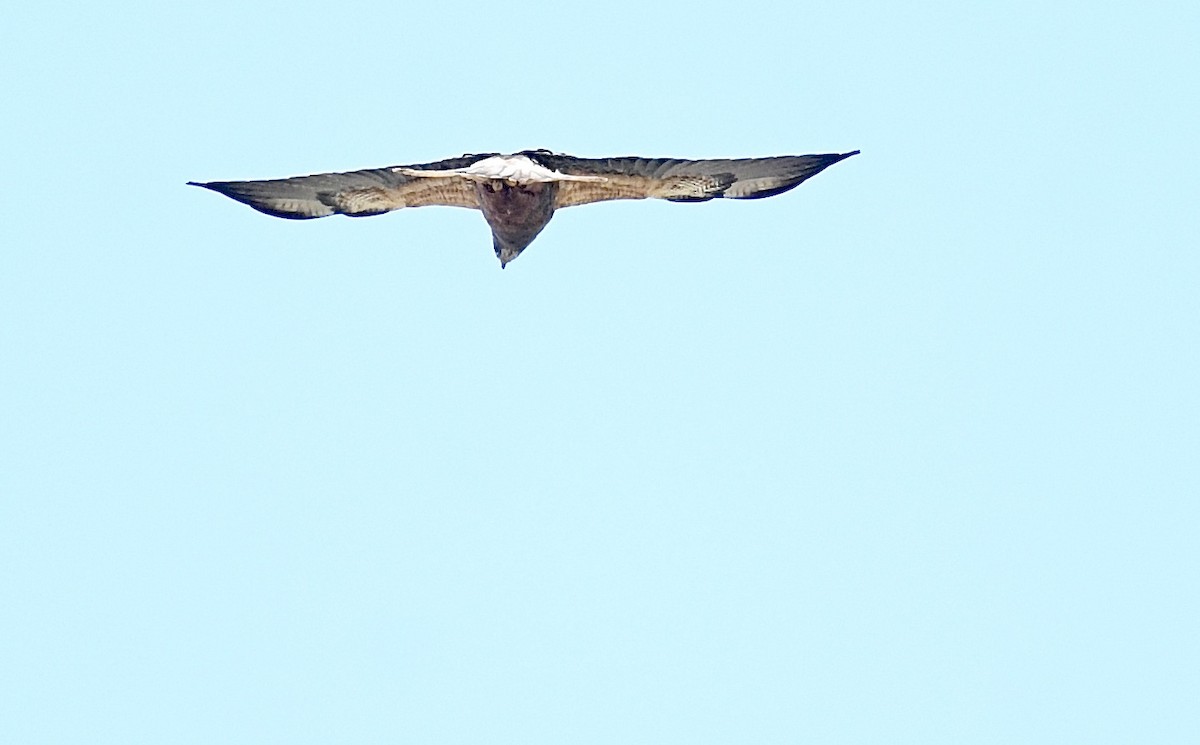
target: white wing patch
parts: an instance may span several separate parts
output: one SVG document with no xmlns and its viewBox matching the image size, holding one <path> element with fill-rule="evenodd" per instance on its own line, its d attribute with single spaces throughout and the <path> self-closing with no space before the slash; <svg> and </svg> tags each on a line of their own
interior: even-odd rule
<svg viewBox="0 0 1200 745">
<path fill-rule="evenodd" d="M 505 180 L 512 185 L 564 181 L 589 182 L 605 182 L 608 178 L 600 176 L 582 176 L 565 174 L 545 168 L 523 155 L 509 155 L 484 158 L 464 168 L 441 170 L 427 170 L 399 167 L 391 169 L 408 177 L 427 178 L 437 178 L 460 177 L 473 181 Z"/>
</svg>

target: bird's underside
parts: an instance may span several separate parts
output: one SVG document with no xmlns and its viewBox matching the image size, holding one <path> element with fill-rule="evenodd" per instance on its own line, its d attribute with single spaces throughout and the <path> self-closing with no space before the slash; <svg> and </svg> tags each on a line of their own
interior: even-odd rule
<svg viewBox="0 0 1200 745">
<path fill-rule="evenodd" d="M 507 155 L 475 154 L 429 163 L 271 180 L 189 183 L 216 191 L 272 216 L 294 219 L 308 219 L 337 214 L 360 216 L 376 215 L 407 207 L 438 205 L 480 209 L 492 229 L 495 252 L 503 267 L 518 256 L 542 230 L 558 208 L 609 200 L 656 198 L 679 202 L 699 202 L 716 198 L 753 199 L 772 196 L 788 191 L 826 168 L 859 152 L 741 159 L 688 160 L 629 157 L 587 159 L 536 150 Z"/>
</svg>

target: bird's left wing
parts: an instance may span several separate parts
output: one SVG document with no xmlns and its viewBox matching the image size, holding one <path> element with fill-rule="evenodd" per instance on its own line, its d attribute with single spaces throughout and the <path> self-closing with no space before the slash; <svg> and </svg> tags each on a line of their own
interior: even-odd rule
<svg viewBox="0 0 1200 745">
<path fill-rule="evenodd" d="M 336 214 L 355 216 L 377 215 L 401 208 L 436 205 L 479 208 L 473 183 L 461 178 L 421 178 L 403 174 L 401 170 L 442 170 L 466 167 L 492 154 L 463 156 L 432 163 L 335 173 L 329 173 L 272 180 L 188 183 L 218 192 L 269 215 L 292 219 L 310 219 Z"/>
<path fill-rule="evenodd" d="M 681 202 L 705 201 L 716 198 L 750 199 L 768 197 L 788 191 L 831 165 L 858 153 L 766 157 L 762 158 L 693 160 L 629 157 L 591 159 L 534 151 L 526 154 L 545 167 L 566 175 L 576 176 L 603 177 L 603 181 L 563 181 L 558 184 L 555 208 L 616 199 L 658 198 Z"/>
</svg>

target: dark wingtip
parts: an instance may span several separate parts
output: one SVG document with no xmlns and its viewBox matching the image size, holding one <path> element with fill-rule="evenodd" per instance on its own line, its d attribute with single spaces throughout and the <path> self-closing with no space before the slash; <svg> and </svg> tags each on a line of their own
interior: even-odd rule
<svg viewBox="0 0 1200 745">
<path fill-rule="evenodd" d="M 187 185 L 194 186 L 207 189 L 253 206 L 255 205 L 245 199 L 245 195 L 235 188 L 239 182 L 187 182 Z"/>
</svg>

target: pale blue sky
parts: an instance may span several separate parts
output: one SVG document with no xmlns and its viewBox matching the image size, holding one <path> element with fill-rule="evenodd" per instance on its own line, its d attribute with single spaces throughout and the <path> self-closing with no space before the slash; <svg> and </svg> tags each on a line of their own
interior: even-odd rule
<svg viewBox="0 0 1200 745">
<path fill-rule="evenodd" d="M 1 151 L 6 206 L 0 233 L 0 743 L 283 743 L 546 744 L 1183 742 L 1200 731 L 1200 567 L 1198 158 L 1200 12 L 1195 3 L 855 3 L 800 5 L 403 3 L 18 4 L 0 25 Z M 539 147 L 581 155 L 720 157 L 863 150 L 785 196 L 752 202 L 602 204 L 563 211 L 518 261 L 501 273 L 482 217 L 460 209 L 421 209 L 363 220 L 277 221 L 183 182 L 288 176 Z"/>
</svg>

